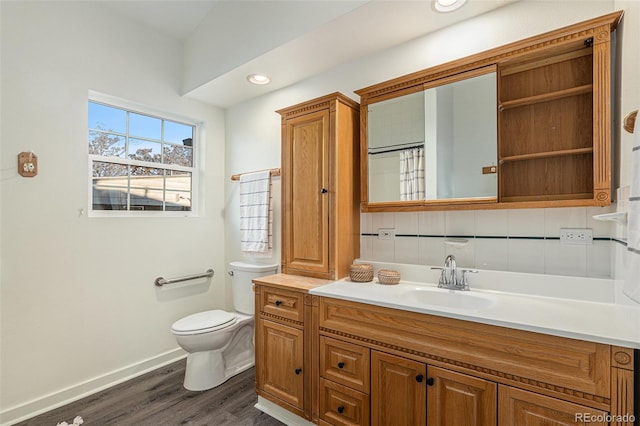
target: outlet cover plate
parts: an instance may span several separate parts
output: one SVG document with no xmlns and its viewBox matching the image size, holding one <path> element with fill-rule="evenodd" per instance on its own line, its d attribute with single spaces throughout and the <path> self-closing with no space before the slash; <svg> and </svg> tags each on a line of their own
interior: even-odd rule
<svg viewBox="0 0 640 426">
<path fill-rule="evenodd" d="M 395 238 L 395 228 L 379 228 L 378 231 L 378 238 L 380 239 L 391 240 Z"/>
<path fill-rule="evenodd" d="M 593 244 L 593 232 L 591 228 L 560 228 L 560 242 L 563 244 L 573 244 L 588 245 Z"/>
</svg>

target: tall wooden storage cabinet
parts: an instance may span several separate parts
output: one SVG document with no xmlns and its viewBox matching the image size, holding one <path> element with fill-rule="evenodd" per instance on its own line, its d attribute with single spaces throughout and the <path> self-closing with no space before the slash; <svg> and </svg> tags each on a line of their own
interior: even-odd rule
<svg viewBox="0 0 640 426">
<path fill-rule="evenodd" d="M 359 257 L 359 178 L 359 104 L 338 92 L 277 111 L 282 117 L 282 273 L 293 274 L 328 279 L 337 279 L 347 275 L 353 259 Z"/>
</svg>

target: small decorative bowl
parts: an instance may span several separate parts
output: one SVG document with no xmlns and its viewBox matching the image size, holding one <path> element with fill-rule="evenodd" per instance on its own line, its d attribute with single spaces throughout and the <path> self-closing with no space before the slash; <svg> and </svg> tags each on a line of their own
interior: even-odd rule
<svg viewBox="0 0 640 426">
<path fill-rule="evenodd" d="M 381 269 L 378 273 L 378 280 L 380 284 L 391 285 L 398 284 L 400 280 L 400 274 L 398 271 L 386 269 Z"/>
<path fill-rule="evenodd" d="M 373 269 L 373 265 L 369 264 L 352 264 L 349 269 L 350 273 L 350 277 L 351 281 L 356 282 L 369 282 L 373 280 L 374 274 Z"/>
</svg>

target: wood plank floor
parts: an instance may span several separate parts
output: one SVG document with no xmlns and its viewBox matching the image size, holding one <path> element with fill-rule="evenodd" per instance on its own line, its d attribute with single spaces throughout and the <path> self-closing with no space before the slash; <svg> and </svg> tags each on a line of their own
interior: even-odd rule
<svg viewBox="0 0 640 426">
<path fill-rule="evenodd" d="M 284 425 L 253 407 L 258 400 L 254 390 L 255 383 L 254 368 L 250 369 L 230 379 L 222 385 L 207 391 L 197 392 L 187 391 L 182 385 L 185 370 L 186 360 L 182 360 L 156 370 L 70 404 L 17 424 L 21 426 L 54 426 L 63 421 L 71 423 L 76 415 L 84 419 L 84 426 L 169 426 L 186 425 L 247 426 L 251 425 L 270 426 Z"/>
</svg>

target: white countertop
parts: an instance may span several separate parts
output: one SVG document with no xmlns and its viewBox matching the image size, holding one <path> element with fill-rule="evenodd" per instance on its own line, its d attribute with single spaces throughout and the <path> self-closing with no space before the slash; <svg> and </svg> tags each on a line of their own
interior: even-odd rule
<svg viewBox="0 0 640 426">
<path fill-rule="evenodd" d="M 561 297 L 551 297 L 543 295 L 526 293 L 521 289 L 517 292 L 502 291 L 503 285 L 496 285 L 502 290 L 493 290 L 484 282 L 475 289 L 472 280 L 470 292 L 438 289 L 437 285 L 420 282 L 403 281 L 396 285 L 382 285 L 377 282 L 359 283 L 345 279 L 309 290 L 312 294 L 380 306 L 512 328 L 601 343 L 640 349 L 640 306 L 617 304 L 605 297 L 603 302 L 598 302 L 596 297 L 566 298 L 567 286 L 576 285 L 582 288 L 607 286 L 606 280 L 594 281 L 588 278 L 583 279 L 537 275 L 544 285 L 553 287 L 555 278 L 562 284 Z M 529 280 L 535 282 L 536 274 L 523 274 L 523 281 Z M 487 274 L 495 278 L 495 271 Z M 506 273 L 511 274 L 510 279 L 520 274 Z M 476 278 L 475 273 L 471 280 Z"/>
</svg>

